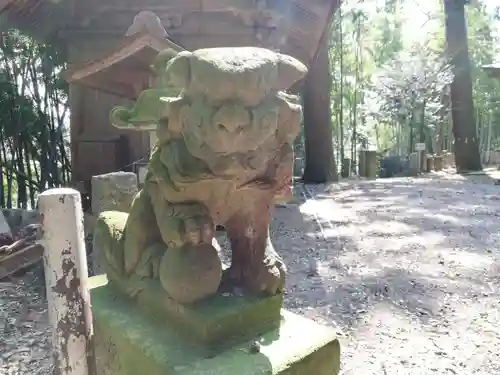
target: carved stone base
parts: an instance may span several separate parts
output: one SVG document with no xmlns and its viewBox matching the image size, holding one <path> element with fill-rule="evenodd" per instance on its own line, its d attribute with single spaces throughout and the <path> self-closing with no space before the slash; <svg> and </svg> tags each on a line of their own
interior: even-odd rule
<svg viewBox="0 0 500 375">
<path fill-rule="evenodd" d="M 281 318 L 282 294 L 265 297 L 223 295 L 219 294 L 193 304 L 183 305 L 170 298 L 157 281 L 150 281 L 144 289 L 132 300 L 126 297 L 121 297 L 122 293 L 117 293 L 121 286 L 113 283 L 107 284 L 105 276 L 94 277 L 92 283 L 102 285 L 92 291 L 93 298 L 120 301 L 131 308 L 138 307 L 138 311 L 147 319 L 151 319 L 156 323 L 172 330 L 184 341 L 197 346 L 203 351 L 210 352 L 215 348 L 229 345 L 239 340 L 243 340 L 268 331 L 280 325 Z"/>
<path fill-rule="evenodd" d="M 340 363 L 340 347 L 334 331 L 304 318 L 286 311 L 281 311 L 281 320 L 279 326 L 260 335 L 240 339 L 230 345 L 218 346 L 198 346 L 180 339 L 178 333 L 171 329 L 177 324 L 174 320 L 166 324 L 148 316 L 138 308 L 122 297 L 112 293 L 110 286 L 102 285 L 106 281 L 99 277 L 91 279 L 92 289 L 91 294 L 95 336 L 94 336 L 97 371 L 97 375 L 135 375 L 139 374 L 160 375 L 214 374 L 223 375 L 255 375 L 259 374 L 318 375 L 338 375 Z M 200 307 L 198 319 L 202 319 L 201 310 L 205 309 L 206 320 L 216 324 L 226 325 L 220 318 L 230 310 L 238 310 L 237 303 L 228 303 L 224 307 L 213 301 L 211 306 Z M 233 333 L 243 329 L 246 325 L 255 326 L 255 322 L 249 322 L 241 315 L 240 325 L 232 327 Z M 177 312 L 177 314 L 195 315 L 195 309 Z M 254 310 L 255 315 L 266 309 L 263 306 Z M 237 301 L 238 297 L 226 297 L 232 301 Z M 243 305 L 250 306 L 255 302 L 249 302 Z M 240 304 L 239 310 L 244 312 Z"/>
</svg>

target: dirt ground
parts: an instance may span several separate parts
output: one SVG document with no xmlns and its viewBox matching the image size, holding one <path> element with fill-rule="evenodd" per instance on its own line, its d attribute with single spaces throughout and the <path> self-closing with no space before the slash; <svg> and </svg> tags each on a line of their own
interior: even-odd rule
<svg viewBox="0 0 500 375">
<path fill-rule="evenodd" d="M 24 277 L 0 282 L 0 375 L 51 375 L 51 354 L 50 331 L 48 325 L 46 300 L 41 297 L 40 288 L 34 288 L 33 278 L 29 275 Z"/>
<path fill-rule="evenodd" d="M 337 327 L 342 344 L 342 375 L 400 374 L 440 374 L 500 374 L 500 251 L 498 247 L 500 232 L 500 189 L 489 176 L 463 177 L 442 173 L 426 177 L 347 182 L 326 187 L 318 186 L 299 187 L 304 199 L 302 203 L 278 208 L 273 216 L 272 229 L 275 246 L 284 257 L 289 269 L 285 303 L 287 308 L 327 325 Z M 50 360 L 49 341 L 44 301 L 31 289 L 29 280 L 21 279 L 0 283 L 0 375 L 48 374 Z"/>
</svg>

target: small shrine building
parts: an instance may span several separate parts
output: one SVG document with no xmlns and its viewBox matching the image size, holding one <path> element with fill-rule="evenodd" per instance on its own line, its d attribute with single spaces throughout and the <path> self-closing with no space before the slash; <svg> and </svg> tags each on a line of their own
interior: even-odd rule
<svg viewBox="0 0 500 375">
<path fill-rule="evenodd" d="M 177 51 L 213 47 L 258 46 L 279 51 L 299 59 L 310 68 L 308 78 L 296 89 L 302 91 L 304 98 L 304 119 L 307 141 L 314 146 L 314 152 L 308 155 L 308 163 L 312 163 L 317 171 L 319 183 L 326 171 L 321 170 L 325 156 L 331 153 L 331 129 L 329 118 L 330 104 L 327 96 L 330 86 L 326 35 L 333 12 L 338 8 L 340 0 L 99 0 L 0 0 L 1 21 L 32 35 L 39 40 L 59 47 L 69 61 L 69 69 L 64 76 L 70 82 L 71 134 L 73 177 L 75 184 L 88 185 L 92 176 L 119 170 L 132 170 L 134 163 L 147 160 L 151 141 L 151 133 L 114 128 L 109 121 L 109 110 L 115 106 L 127 104 L 143 89 L 152 83 L 148 70 L 153 58 L 158 52 L 167 48 Z M 136 16 L 155 13 L 161 23 L 155 26 L 153 22 L 133 22 Z"/>
</svg>

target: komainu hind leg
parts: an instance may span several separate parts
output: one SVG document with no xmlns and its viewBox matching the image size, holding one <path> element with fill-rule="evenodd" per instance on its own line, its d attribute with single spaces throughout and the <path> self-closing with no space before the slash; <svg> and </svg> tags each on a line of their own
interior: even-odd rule
<svg viewBox="0 0 500 375">
<path fill-rule="evenodd" d="M 150 201 L 146 192 L 142 190 L 137 195 L 132 203 L 129 214 L 115 211 L 103 212 L 98 218 L 94 232 L 94 248 L 98 249 L 109 281 L 113 283 L 127 295 L 133 297 L 145 287 L 145 280 L 157 277 L 160 260 L 167 248 L 163 243 L 156 222 Z"/>
<path fill-rule="evenodd" d="M 232 262 L 230 267 L 224 272 L 223 287 L 241 287 L 247 292 L 253 294 L 275 294 L 281 292 L 284 286 L 286 271 L 284 263 L 273 247 L 269 235 L 269 205 L 248 205 L 248 210 L 242 212 L 230 219 L 227 225 L 227 231 L 232 251 Z"/>
<path fill-rule="evenodd" d="M 124 270 L 127 275 L 135 272 L 140 262 L 144 263 L 143 253 L 152 245 L 162 243 L 162 239 L 149 194 L 148 190 L 142 189 L 132 202 L 130 212 L 127 219 L 124 240 Z"/>
</svg>

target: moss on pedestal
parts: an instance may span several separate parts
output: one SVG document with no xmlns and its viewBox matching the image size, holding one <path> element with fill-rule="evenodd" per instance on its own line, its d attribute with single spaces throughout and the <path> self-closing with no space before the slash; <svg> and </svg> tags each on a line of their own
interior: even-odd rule
<svg viewBox="0 0 500 375">
<path fill-rule="evenodd" d="M 119 291 L 123 286 L 112 283 L 108 284 L 105 275 L 93 278 L 93 284 L 100 286 L 93 288 L 92 297 L 97 300 L 119 300 L 130 308 L 136 307 L 143 314 L 145 319 L 150 319 L 156 323 L 172 330 L 183 340 L 200 347 L 201 350 L 212 351 L 216 348 L 228 346 L 234 343 L 268 331 L 279 326 L 281 318 L 282 294 L 264 297 L 246 296 L 237 296 L 226 294 L 218 294 L 204 300 L 191 304 L 180 304 L 168 296 L 158 281 L 154 280 L 144 283 L 145 287 L 134 299 L 123 297 Z"/>
<path fill-rule="evenodd" d="M 338 375 L 340 360 L 340 351 L 339 344 L 332 329 L 317 324 L 312 321 L 283 310 L 279 326 L 261 335 L 255 335 L 251 338 L 243 339 L 229 347 L 213 347 L 210 351 L 181 339 L 172 326 L 151 318 L 123 297 L 110 295 L 108 286 L 103 286 L 102 280 L 92 280 L 92 302 L 94 322 L 97 367 L 98 375 L 195 375 L 199 374 L 228 375 L 262 375 L 267 374 L 306 375 Z M 220 307 L 212 307 L 217 312 L 225 309 Z M 242 327 L 247 322 L 241 321 Z"/>
</svg>

